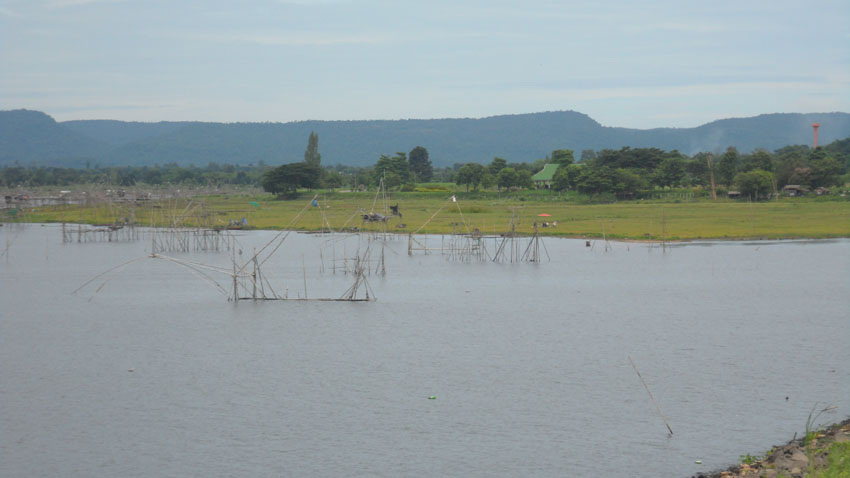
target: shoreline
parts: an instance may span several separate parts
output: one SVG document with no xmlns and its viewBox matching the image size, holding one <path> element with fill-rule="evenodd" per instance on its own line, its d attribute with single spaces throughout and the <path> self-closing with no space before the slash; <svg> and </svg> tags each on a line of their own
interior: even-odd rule
<svg viewBox="0 0 850 478">
<path fill-rule="evenodd" d="M 850 235 L 839 235 L 823 237 L 795 235 L 786 237 L 747 236 L 733 237 L 698 237 L 661 240 L 637 238 L 609 237 L 604 238 L 591 235 L 575 234 L 548 234 L 540 233 L 540 239 L 564 239 L 594 241 L 604 241 L 617 243 L 634 244 L 680 245 L 698 243 L 717 243 L 754 241 L 765 242 L 814 241 L 820 242 L 850 239 Z M 357 231 L 343 230 L 330 232 L 325 230 L 312 228 L 289 228 L 291 232 L 302 234 L 346 234 L 371 233 L 389 234 L 401 237 L 410 235 L 410 233 L 396 230 L 388 230 L 384 232 L 370 229 L 365 229 Z M 286 228 L 264 227 L 249 226 L 241 229 L 220 229 L 235 232 L 263 231 L 276 232 L 287 230 Z M 0 222 L 0 226 L 16 224 L 44 225 L 61 225 L 62 222 L 49 220 L 32 222 L 16 221 Z M 65 222 L 69 226 L 81 225 L 97 228 L 109 227 L 107 224 L 93 224 L 84 222 Z M 437 236 L 454 235 L 449 232 L 419 232 L 413 235 L 422 236 Z M 135 227 L 162 229 L 170 226 L 155 226 L 136 223 Z M 533 238 L 533 234 L 517 232 L 515 238 Z M 502 235 L 482 235 L 487 238 L 498 237 L 505 237 Z M 468 235 L 464 233 L 456 235 Z"/>
<path fill-rule="evenodd" d="M 462 204 L 416 194 L 397 197 L 394 202 L 401 204 L 397 214 L 383 214 L 389 220 L 386 225 L 360 220 L 375 198 L 357 195 L 323 198 L 316 205 L 302 200 L 276 200 L 263 195 L 231 196 L 216 195 L 137 203 L 105 200 L 88 204 L 45 205 L 26 209 L 15 213 L 0 211 L 0 219 L 35 223 L 71 221 L 86 224 L 115 224 L 131 218 L 136 225 L 149 224 L 212 228 L 226 227 L 234 221 L 246 224 L 244 229 L 311 231 L 317 232 L 331 228 L 406 235 L 413 231 L 435 235 L 479 231 L 485 235 L 506 235 L 551 237 L 643 243 L 677 243 L 708 240 L 728 241 L 850 238 L 850 226 L 846 220 L 850 211 L 850 200 L 793 199 L 766 203 L 708 202 L 647 204 L 643 203 L 579 204 L 567 201 L 551 201 L 535 198 L 495 203 L 486 199 L 464 199 Z M 540 227 L 543 215 L 550 222 L 547 227 Z"/>
<path fill-rule="evenodd" d="M 850 417 L 838 423 L 814 430 L 805 437 L 795 438 L 783 445 L 775 446 L 763 457 L 744 455 L 746 462 L 723 469 L 704 473 L 696 473 L 690 478 L 777 478 L 781 477 L 800 478 L 825 469 L 830 465 L 830 451 L 836 450 L 834 445 L 840 445 L 845 448 L 837 455 L 845 461 L 850 459 L 847 455 L 850 454 Z"/>
</svg>

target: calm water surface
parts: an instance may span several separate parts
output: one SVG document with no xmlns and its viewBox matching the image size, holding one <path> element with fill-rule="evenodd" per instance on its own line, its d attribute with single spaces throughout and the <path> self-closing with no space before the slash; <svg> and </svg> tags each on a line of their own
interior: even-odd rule
<svg viewBox="0 0 850 478">
<path fill-rule="evenodd" d="M 600 241 L 589 248 L 580 240 L 545 240 L 551 262 L 514 264 L 449 261 L 438 255 L 408 257 L 406 238 L 371 243 L 373 260 L 384 245 L 386 274 L 367 277 L 379 301 L 367 303 L 283 301 L 233 304 L 209 280 L 171 263 L 144 258 L 72 292 L 104 270 L 149 254 L 150 242 L 63 244 L 58 226 L 4 227 L 0 232 L 0 335 L 0 476 L 78 477 L 189 476 L 685 476 L 729 465 L 744 453 L 760 453 L 801 433 L 812 407 L 836 406 L 820 422 L 836 422 L 850 414 L 850 241 L 703 243 L 667 247 L 614 243 L 608 252 Z M 366 239 L 293 234 L 263 268 L 276 292 L 293 297 L 308 297 L 340 297 L 352 281 L 340 260 L 366 248 Z M 230 266 L 230 253 L 170 253 L 184 260 Z M 238 236 L 243 258 L 275 235 L 258 231 Z M 671 438 L 630 364 L 631 355 L 675 433 Z M 225 290 L 229 279 L 215 276 Z"/>
</svg>

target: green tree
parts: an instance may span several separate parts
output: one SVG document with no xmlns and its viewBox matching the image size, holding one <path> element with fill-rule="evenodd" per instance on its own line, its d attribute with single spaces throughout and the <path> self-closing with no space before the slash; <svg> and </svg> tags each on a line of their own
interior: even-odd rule
<svg viewBox="0 0 850 478">
<path fill-rule="evenodd" d="M 712 157 L 711 153 L 701 152 L 694 155 L 691 160 L 686 161 L 685 167 L 686 175 L 685 182 L 690 185 L 708 186 L 710 183 L 710 171 L 708 165 Z"/>
<path fill-rule="evenodd" d="M 722 156 L 716 167 L 717 177 L 719 182 L 728 186 L 732 185 L 739 168 L 740 158 L 737 149 L 730 146 Z"/>
<path fill-rule="evenodd" d="M 456 184 L 461 185 L 465 185 L 468 193 L 470 187 L 476 190 L 481 182 L 485 173 L 485 169 L 482 165 L 475 163 L 467 163 L 458 170 L 456 177 Z"/>
<path fill-rule="evenodd" d="M 573 150 L 565 149 L 557 149 L 552 152 L 551 157 L 551 162 L 557 164 L 566 166 L 574 163 L 575 159 Z"/>
<path fill-rule="evenodd" d="M 670 187 L 681 184 L 682 180 L 685 175 L 685 161 L 681 157 L 674 156 L 663 159 L 656 169 L 653 175 L 653 183 L 662 187 Z"/>
<path fill-rule="evenodd" d="M 791 145 L 776 150 L 774 154 L 776 166 L 775 167 L 775 176 L 778 187 L 782 187 L 789 184 L 803 184 L 795 181 L 800 181 L 800 175 L 797 171 L 804 169 L 808 163 L 807 158 L 810 151 L 809 147 L 805 145 Z"/>
<path fill-rule="evenodd" d="M 832 157 L 826 157 L 812 163 L 810 177 L 812 187 L 828 187 L 839 183 L 839 176 L 843 173 L 843 169 L 840 163 Z"/>
<path fill-rule="evenodd" d="M 410 169 L 414 175 L 416 181 L 421 182 L 427 182 L 431 180 L 433 176 L 433 168 L 427 149 L 421 146 L 418 146 L 409 152 L 409 163 Z"/>
<path fill-rule="evenodd" d="M 553 178 L 553 189 L 560 191 L 571 189 L 575 189 L 576 185 L 576 181 L 583 168 L 587 166 L 574 165 L 570 165 L 558 169 Z"/>
<path fill-rule="evenodd" d="M 507 166 L 507 162 L 504 158 L 498 157 L 494 157 L 493 161 L 492 161 L 488 167 L 489 170 L 492 175 L 497 176 L 501 170 Z"/>
<path fill-rule="evenodd" d="M 606 166 L 600 166 L 596 167 L 587 167 L 583 168 L 576 179 L 576 189 L 583 194 L 598 194 L 612 191 L 614 183 L 615 175 L 613 170 Z"/>
<path fill-rule="evenodd" d="M 487 189 L 492 187 L 496 182 L 496 177 L 490 173 L 488 169 L 485 166 L 483 169 L 483 173 L 481 177 L 480 185 L 482 189 Z"/>
<path fill-rule="evenodd" d="M 739 173 L 734 177 L 734 183 L 738 188 L 742 195 L 754 199 L 758 199 L 762 197 L 768 197 L 773 190 L 773 174 L 767 171 L 759 170 L 755 170 L 747 172 Z"/>
<path fill-rule="evenodd" d="M 646 181 L 638 174 L 632 170 L 622 169 L 615 170 L 612 188 L 615 193 L 633 195 L 639 191 L 646 188 Z"/>
<path fill-rule="evenodd" d="M 596 152 L 592 149 L 584 149 L 586 150 L 582 150 L 580 157 L 580 162 L 585 163 L 583 162 L 588 162 L 592 161 L 596 159 Z"/>
<path fill-rule="evenodd" d="M 285 193 L 291 193 L 296 191 L 299 187 L 308 188 L 316 188 L 319 184 L 320 171 L 318 167 L 304 162 L 296 163 L 284 164 L 265 173 L 262 178 L 262 186 L 265 191 L 278 195 Z"/>
<path fill-rule="evenodd" d="M 353 175 L 353 182 L 352 187 L 357 189 L 366 187 L 373 182 L 375 175 L 374 168 L 370 167 L 371 168 L 362 168 L 355 171 Z"/>
<path fill-rule="evenodd" d="M 619 150 L 615 150 L 605 149 L 599 152 L 593 164 L 614 168 L 639 169 L 649 172 L 653 171 L 665 157 L 676 156 L 680 156 L 677 150 L 667 153 L 657 148 L 636 148 L 624 147 Z"/>
<path fill-rule="evenodd" d="M 385 187 L 394 187 L 408 183 L 411 179 L 411 172 L 406 153 L 402 152 L 397 152 L 395 156 L 381 155 L 374 168 L 374 183 L 378 185 L 383 177 Z"/>
<path fill-rule="evenodd" d="M 827 157 L 827 153 L 825 149 L 821 147 L 819 147 L 809 151 L 807 155 L 807 160 L 810 164 L 826 158 Z"/>
<path fill-rule="evenodd" d="M 335 189 L 341 187 L 343 183 L 344 179 L 342 175 L 339 172 L 331 170 L 327 170 L 323 176 L 322 181 L 324 187 L 331 189 Z"/>
<path fill-rule="evenodd" d="M 308 145 L 304 156 L 304 162 L 317 167 L 319 167 L 321 162 L 321 156 L 318 151 L 318 135 L 311 131 L 308 141 Z"/>
<path fill-rule="evenodd" d="M 496 177 L 496 182 L 500 191 L 503 188 L 508 189 L 515 186 L 517 183 L 517 173 L 515 169 L 508 167 L 503 167 L 498 173 Z"/>
<path fill-rule="evenodd" d="M 534 189 L 534 182 L 532 178 L 532 173 L 527 170 L 518 170 L 517 175 L 516 186 L 520 188 L 529 189 Z"/>
<path fill-rule="evenodd" d="M 760 149 L 751 154 L 742 156 L 740 166 L 740 171 L 743 172 L 751 171 L 757 169 L 771 172 L 775 171 L 775 167 L 771 153 Z"/>
</svg>

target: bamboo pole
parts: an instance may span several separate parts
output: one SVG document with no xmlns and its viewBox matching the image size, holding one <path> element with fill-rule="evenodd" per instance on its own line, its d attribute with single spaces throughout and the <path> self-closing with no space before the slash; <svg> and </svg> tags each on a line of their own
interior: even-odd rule
<svg viewBox="0 0 850 478">
<path fill-rule="evenodd" d="M 660 417 L 661 417 L 671 436 L 674 434 L 671 428 L 663 414 L 658 404 L 641 375 L 637 368 L 635 363 L 630 356 L 628 358 L 638 377 L 648 393 L 652 401 L 655 406 Z"/>
</svg>

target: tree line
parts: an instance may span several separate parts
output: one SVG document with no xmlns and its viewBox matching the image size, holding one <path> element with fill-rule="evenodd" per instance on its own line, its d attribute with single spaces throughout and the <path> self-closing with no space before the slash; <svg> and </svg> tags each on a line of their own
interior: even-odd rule
<svg viewBox="0 0 850 478">
<path fill-rule="evenodd" d="M 741 154 L 732 146 L 721 154 L 701 153 L 688 157 L 676 151 L 665 151 L 655 148 L 622 148 L 618 150 L 605 149 L 591 154 L 580 164 L 565 163 L 557 169 L 552 186 L 556 191 L 573 189 L 586 194 L 614 193 L 628 197 L 642 191 L 659 188 L 694 187 L 709 188 L 714 184 L 728 191 L 736 190 L 743 196 L 755 198 L 766 197 L 790 184 L 812 189 L 843 184 L 848 180 L 847 174 L 850 163 L 850 137 L 815 150 L 803 145 L 785 147 L 773 152 L 758 150 L 748 154 Z"/>
<path fill-rule="evenodd" d="M 658 148 L 624 148 L 581 151 L 578 160 L 573 150 L 559 149 L 544 157 L 530 162 L 509 162 L 505 158 L 495 157 L 489 164 L 467 163 L 440 168 L 432 166 L 427 148 L 418 145 L 410 151 L 381 155 L 370 168 L 340 165 L 322 166 L 318 135 L 311 131 L 303 161 L 272 167 L 262 163 L 245 166 L 210 162 L 206 167 L 182 166 L 173 163 L 151 166 L 65 168 L 12 166 L 0 168 L 0 185 L 8 188 L 24 186 L 64 186 L 87 183 L 129 186 L 137 184 L 219 186 L 228 184 L 259 186 L 276 195 L 290 195 L 300 189 L 335 188 L 366 189 L 382 185 L 388 189 L 411 190 L 425 182 L 452 183 L 470 190 L 488 189 L 509 190 L 535 188 L 532 176 L 550 164 L 557 168 L 545 187 L 558 191 L 574 191 L 588 195 L 614 194 L 622 198 L 633 197 L 641 192 L 670 188 L 710 188 L 713 184 L 722 191 L 738 190 L 742 195 L 755 198 L 767 196 L 789 184 L 811 189 L 844 184 L 850 181 L 850 137 L 816 149 L 803 145 L 787 146 L 772 152 L 763 149 L 742 155 L 733 146 L 720 153 L 699 153 L 689 157 L 675 150 L 665 151 Z"/>
<path fill-rule="evenodd" d="M 105 167 L 98 165 L 81 168 L 51 167 L 25 167 L 18 165 L 8 166 L 0 168 L 0 186 L 7 188 L 53 186 L 68 186 L 78 184 L 100 184 L 127 187 L 139 184 L 159 186 L 166 185 L 218 186 L 227 185 L 260 185 L 263 173 L 270 168 L 263 164 L 245 166 L 210 162 L 206 167 L 180 166 L 174 163 L 150 166 Z"/>
</svg>

